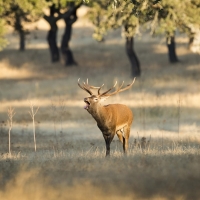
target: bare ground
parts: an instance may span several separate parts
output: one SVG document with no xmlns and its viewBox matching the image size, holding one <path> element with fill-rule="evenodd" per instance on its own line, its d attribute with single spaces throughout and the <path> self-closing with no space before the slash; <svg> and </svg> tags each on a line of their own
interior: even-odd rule
<svg viewBox="0 0 200 200">
<path fill-rule="evenodd" d="M 17 198 L 21 200 L 26 199 L 111 199 L 199 199 L 200 168 L 200 103 L 200 59 L 199 55 L 191 54 L 187 49 L 187 39 L 180 35 L 177 39 L 177 53 L 181 62 L 175 65 L 169 65 L 163 38 L 151 38 L 146 34 L 136 39 L 135 49 L 141 62 L 142 75 L 130 90 L 110 98 L 106 103 L 122 103 L 128 105 L 134 113 L 134 122 L 132 126 L 130 142 L 130 149 L 128 155 L 124 157 L 122 151 L 122 146 L 115 137 L 111 147 L 111 159 L 104 159 L 105 147 L 102 135 L 91 116 L 83 109 L 84 105 L 83 98 L 88 95 L 77 86 L 77 79 L 85 80 L 87 77 L 92 85 L 106 85 L 105 89 L 111 86 L 115 81 L 129 83 L 132 79 L 130 75 L 130 65 L 124 50 L 124 40 L 120 36 L 120 29 L 108 34 L 105 42 L 100 44 L 92 40 L 92 27 L 85 20 L 75 23 L 71 46 L 78 66 L 64 67 L 61 63 L 51 64 L 49 54 L 45 38 L 48 27 L 41 20 L 38 25 L 39 29 L 29 36 L 29 41 L 25 52 L 16 51 L 17 45 L 16 35 L 8 34 L 10 45 L 0 53 L 0 155 L 0 186 L 0 199 L 12 200 Z M 34 153 L 33 136 L 31 118 L 29 114 L 31 101 L 39 109 L 36 117 L 37 154 Z M 13 128 L 11 132 L 11 145 L 12 155 L 8 156 L 8 136 L 7 110 L 11 105 L 16 113 L 13 119 Z M 140 147 L 136 147 L 134 141 L 140 142 L 141 137 L 146 137 L 150 142 L 150 146 L 143 151 Z M 62 22 L 60 26 L 59 41 L 62 34 Z M 34 39 L 36 33 L 38 39 Z"/>
</svg>

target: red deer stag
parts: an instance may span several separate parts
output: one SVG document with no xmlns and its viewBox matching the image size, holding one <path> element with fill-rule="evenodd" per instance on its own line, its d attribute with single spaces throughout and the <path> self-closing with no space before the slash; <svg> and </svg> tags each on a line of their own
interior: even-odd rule
<svg viewBox="0 0 200 200">
<path fill-rule="evenodd" d="M 85 109 L 89 112 L 96 121 L 98 126 L 102 133 L 105 140 L 106 146 L 106 156 L 110 156 L 110 145 L 112 140 L 113 140 L 115 133 L 116 133 L 120 141 L 122 142 L 123 146 L 124 153 L 126 153 L 128 149 L 128 141 L 130 133 L 130 128 L 133 120 L 133 116 L 132 112 L 126 105 L 120 104 L 115 104 L 103 105 L 101 104 L 104 100 L 113 95 L 126 90 L 130 88 L 134 84 L 135 78 L 134 79 L 131 84 L 130 84 L 123 88 L 124 81 L 120 87 L 113 92 L 109 92 L 116 87 L 117 83 L 117 80 L 113 87 L 102 93 L 100 92 L 104 84 L 100 87 L 95 87 L 88 84 L 88 78 L 86 84 L 84 81 L 82 85 L 79 82 L 80 79 L 78 79 L 78 86 L 85 91 L 90 94 L 90 97 L 88 97 L 84 98 L 84 102 L 86 103 Z M 93 89 L 98 89 L 98 94 L 96 95 L 90 90 Z"/>
</svg>

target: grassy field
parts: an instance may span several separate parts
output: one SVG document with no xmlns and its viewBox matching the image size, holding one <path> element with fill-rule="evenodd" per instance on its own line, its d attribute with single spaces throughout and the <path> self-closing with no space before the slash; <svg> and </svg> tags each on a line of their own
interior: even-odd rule
<svg viewBox="0 0 200 200">
<path fill-rule="evenodd" d="M 39 30 L 33 32 L 28 39 L 27 49 L 24 53 L 17 51 L 17 37 L 10 32 L 7 36 L 10 42 L 6 49 L 0 53 L 0 200 L 11 200 L 18 199 L 22 200 L 89 199 L 116 199 L 171 199 L 200 199 L 200 105 L 200 55 L 191 54 L 187 49 L 187 39 L 181 35 L 177 38 L 177 53 L 181 63 L 171 66 L 168 61 L 164 38 L 151 38 L 147 35 L 136 38 L 135 48 L 141 62 L 142 76 L 138 78 L 130 90 L 109 98 L 106 103 L 120 103 L 128 105 L 134 113 L 134 122 L 132 126 L 128 156 L 123 156 L 122 147 L 116 136 L 111 145 L 111 155 L 109 159 L 105 158 L 105 143 L 101 133 L 92 117 L 83 109 L 84 105 L 83 98 L 88 95 L 77 86 L 78 77 L 82 80 L 89 78 L 89 82 L 94 85 L 100 85 L 105 84 L 105 89 L 112 86 L 116 79 L 120 84 L 123 80 L 128 84 L 132 79 L 130 75 L 130 65 L 124 50 L 124 39 L 120 37 L 120 30 L 108 33 L 106 42 L 99 44 L 91 39 L 92 28 L 85 20 L 75 23 L 71 46 L 75 58 L 79 65 L 72 67 L 64 67 L 61 63 L 51 64 L 46 39 L 47 26 L 42 20 L 38 24 Z M 11 134 L 11 155 L 8 154 L 8 133 L 7 110 L 11 106 L 15 112 Z M 31 103 L 39 109 L 35 117 L 37 152 L 34 151 L 32 119 L 29 113 Z M 149 142 L 145 149 L 141 149 L 141 140 L 144 136 Z M 63 26 L 60 22 L 59 42 L 62 34 Z"/>
</svg>

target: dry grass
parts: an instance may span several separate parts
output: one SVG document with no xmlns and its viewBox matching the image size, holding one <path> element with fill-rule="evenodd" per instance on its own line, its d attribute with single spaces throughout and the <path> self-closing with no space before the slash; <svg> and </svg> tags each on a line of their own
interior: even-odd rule
<svg viewBox="0 0 200 200">
<path fill-rule="evenodd" d="M 84 79 L 88 78 L 92 84 L 97 85 L 104 83 L 109 88 L 115 80 L 130 82 L 130 66 L 124 51 L 124 40 L 120 38 L 120 30 L 108 34 L 106 43 L 98 44 L 91 39 L 92 28 L 86 21 L 83 27 L 80 20 L 75 27 L 71 45 L 75 58 L 80 65 L 76 67 L 64 67 L 61 63 L 51 64 L 45 39 L 47 26 L 39 21 L 38 40 L 33 39 L 34 35 L 29 35 L 28 49 L 24 52 L 16 51 L 16 41 L 12 34 L 7 34 L 11 44 L 0 55 L 0 189 L 0 199 L 12 200 L 17 198 L 21 200 L 28 199 L 32 200 L 49 199 L 136 199 L 199 199 L 200 167 L 200 103 L 199 56 L 188 52 L 186 48 L 186 38 L 178 36 L 177 52 L 181 62 L 175 65 L 169 65 L 164 42 L 158 38 L 150 38 L 146 35 L 136 41 L 135 48 L 141 61 L 142 77 L 137 79 L 132 89 L 109 99 L 107 103 L 117 102 L 126 104 L 132 109 L 135 119 L 131 130 L 130 147 L 128 155 L 124 157 L 122 151 L 122 146 L 115 137 L 111 147 L 111 155 L 110 159 L 105 159 L 105 147 L 102 135 L 91 116 L 83 109 L 84 105 L 83 99 L 86 95 L 77 85 L 78 78 Z M 37 145 L 37 153 L 34 152 L 33 134 L 31 120 L 29 113 L 30 100 L 36 107 L 40 107 L 35 118 L 35 126 Z M 8 147 L 8 137 L 7 110 L 10 106 L 15 109 L 11 134 L 11 156 L 7 155 Z M 135 147 L 144 136 L 148 141 L 151 135 L 150 146 L 143 149 Z M 63 34 L 59 32 L 59 37 Z"/>
<path fill-rule="evenodd" d="M 200 157 L 199 150 L 199 144 L 193 144 L 186 141 L 183 143 L 178 143 L 170 141 L 164 141 L 172 145 L 163 147 L 164 149 L 160 147 L 161 143 L 158 141 L 153 143 L 149 150 L 145 154 L 139 149 L 135 149 L 131 146 L 128 157 L 124 157 L 122 152 L 119 148 L 119 144 L 115 141 L 112 145 L 113 151 L 110 159 L 105 159 L 105 150 L 100 141 L 92 141 L 95 145 L 91 145 L 91 141 L 87 141 L 84 139 L 73 142 L 65 143 L 61 150 L 56 152 L 50 147 L 45 150 L 40 149 L 36 154 L 32 152 L 24 151 L 20 153 L 12 153 L 12 158 L 8 158 L 5 154 L 1 156 L 1 172 L 2 170 L 0 198 L 11 200 L 17 195 L 20 199 L 52 199 L 87 199 L 89 195 L 93 199 L 187 199 L 198 199 L 199 195 L 199 161 Z"/>
</svg>

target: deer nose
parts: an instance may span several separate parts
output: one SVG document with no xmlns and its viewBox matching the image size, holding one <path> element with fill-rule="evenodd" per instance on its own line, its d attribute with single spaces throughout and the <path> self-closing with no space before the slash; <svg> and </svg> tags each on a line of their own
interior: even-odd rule
<svg viewBox="0 0 200 200">
<path fill-rule="evenodd" d="M 89 98 L 84 98 L 84 101 L 87 101 L 88 99 Z"/>
</svg>

